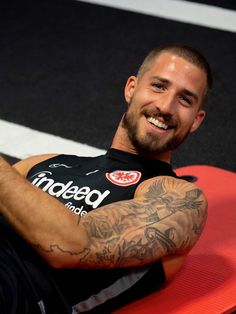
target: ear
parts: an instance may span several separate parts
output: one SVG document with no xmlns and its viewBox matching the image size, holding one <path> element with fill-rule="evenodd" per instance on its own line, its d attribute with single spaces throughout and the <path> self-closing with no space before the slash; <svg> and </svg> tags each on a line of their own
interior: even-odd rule
<svg viewBox="0 0 236 314">
<path fill-rule="evenodd" d="M 135 88 L 137 83 L 137 78 L 134 76 L 130 76 L 127 81 L 125 86 L 124 93 L 125 99 L 128 104 L 130 103 L 130 99 L 131 100 L 134 93 Z"/>
<path fill-rule="evenodd" d="M 190 130 L 190 134 L 191 133 L 195 131 L 199 128 L 203 121 L 205 117 L 206 113 L 204 110 L 199 110 L 197 113 L 196 117 L 195 117 L 194 121 Z"/>
</svg>

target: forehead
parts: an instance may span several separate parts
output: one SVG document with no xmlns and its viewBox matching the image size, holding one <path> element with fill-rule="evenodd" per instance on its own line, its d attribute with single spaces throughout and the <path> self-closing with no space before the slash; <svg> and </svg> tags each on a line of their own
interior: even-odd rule
<svg viewBox="0 0 236 314">
<path fill-rule="evenodd" d="M 172 83 L 174 83 L 178 86 L 187 89 L 194 90 L 200 94 L 205 92 L 206 88 L 207 81 L 206 74 L 202 69 L 183 58 L 179 56 L 169 52 L 163 52 L 155 58 L 155 60 L 151 62 L 149 69 L 143 74 L 143 79 L 149 79 L 156 76 L 162 77 L 167 80 L 168 80 Z"/>
</svg>

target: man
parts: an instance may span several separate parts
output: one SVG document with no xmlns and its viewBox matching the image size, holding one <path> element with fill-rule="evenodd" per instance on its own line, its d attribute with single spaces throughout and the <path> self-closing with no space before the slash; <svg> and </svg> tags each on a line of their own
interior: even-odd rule
<svg viewBox="0 0 236 314">
<path fill-rule="evenodd" d="M 106 155 L 93 158 L 59 155 L 47 155 L 32 157 L 15 164 L 15 171 L 1 158 L 0 163 L 0 203 L 1 213 L 17 233 L 16 235 L 4 219 L 2 223 L 0 255 L 1 271 L 0 275 L 1 313 L 109 313 L 117 307 L 158 288 L 171 279 L 180 267 L 185 257 L 197 241 L 205 224 L 207 202 L 201 190 L 191 183 L 177 178 L 170 166 L 172 151 L 178 147 L 188 134 L 198 129 L 205 116 L 202 105 L 211 87 L 212 82 L 210 69 L 205 59 L 194 49 L 175 43 L 150 52 L 136 75 L 129 78 L 125 87 L 125 98 L 129 107 L 121 120 L 111 146 Z M 34 248 L 36 255 L 30 246 Z"/>
</svg>

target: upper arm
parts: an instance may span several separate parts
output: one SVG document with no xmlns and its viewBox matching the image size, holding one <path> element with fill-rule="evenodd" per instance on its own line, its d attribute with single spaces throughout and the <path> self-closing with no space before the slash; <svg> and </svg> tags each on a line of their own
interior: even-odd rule
<svg viewBox="0 0 236 314">
<path fill-rule="evenodd" d="M 43 161 L 53 157 L 57 155 L 58 154 L 44 154 L 42 155 L 38 155 L 29 157 L 20 161 L 13 165 L 13 166 L 22 176 L 26 177 L 30 169 L 35 165 Z"/>
<path fill-rule="evenodd" d="M 78 265 L 88 267 L 121 267 L 141 265 L 151 263 L 163 257 L 174 255 L 184 255 L 192 248 L 198 239 L 203 229 L 206 219 L 206 214 L 207 202 L 201 190 L 191 183 L 178 179 L 170 177 L 159 177 L 143 182 L 136 192 L 134 199 L 115 203 L 107 205 L 89 213 L 85 216 L 81 218 L 81 223 L 87 235 L 87 247 L 86 254 L 80 261 Z"/>
<path fill-rule="evenodd" d="M 140 185 L 136 192 L 135 197 L 142 199 L 147 211 L 148 215 L 152 217 L 152 221 L 156 220 L 156 222 L 151 225 L 156 228 L 161 235 L 162 236 L 157 238 L 167 242 L 162 244 L 166 247 L 166 255 L 173 254 L 186 254 L 194 245 L 198 239 L 202 231 L 206 221 L 207 213 L 207 201 L 205 196 L 201 189 L 195 185 L 184 180 L 171 177 L 158 177 L 147 181 Z"/>
</svg>

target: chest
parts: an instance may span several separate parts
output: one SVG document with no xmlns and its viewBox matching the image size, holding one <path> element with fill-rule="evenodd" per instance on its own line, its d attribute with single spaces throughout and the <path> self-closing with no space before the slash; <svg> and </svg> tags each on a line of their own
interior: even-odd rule
<svg viewBox="0 0 236 314">
<path fill-rule="evenodd" d="M 136 169 L 132 168 L 128 165 L 115 165 L 111 164 L 107 165 L 91 162 L 84 164 L 79 164 L 73 165 L 70 163 L 50 162 L 52 163 L 44 163 L 33 169 L 28 176 L 28 180 L 33 184 L 57 199 L 61 202 L 70 210 L 76 214 L 82 216 L 91 210 L 110 203 L 118 201 L 132 198 L 138 185 L 144 180 L 146 176 L 142 169 Z"/>
</svg>

